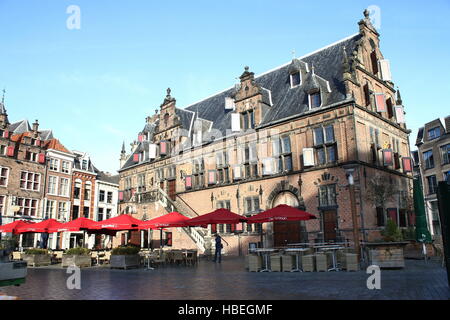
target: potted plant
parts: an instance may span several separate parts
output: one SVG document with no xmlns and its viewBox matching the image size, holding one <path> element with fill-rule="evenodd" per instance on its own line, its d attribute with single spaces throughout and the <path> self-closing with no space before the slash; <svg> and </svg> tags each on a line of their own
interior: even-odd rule
<svg viewBox="0 0 450 320">
<path fill-rule="evenodd" d="M 118 247 L 113 249 L 111 253 L 110 264 L 110 268 L 121 268 L 126 269 L 132 267 L 139 267 L 140 263 L 140 257 L 138 254 L 141 248 L 133 246 L 128 246 L 126 247 Z"/>
<path fill-rule="evenodd" d="M 48 253 L 47 249 L 27 249 L 24 254 L 23 253 L 22 259 L 27 262 L 27 265 L 36 266 L 43 266 L 50 265 L 51 263 L 51 257 Z"/>
<path fill-rule="evenodd" d="M 381 232 L 383 239 L 367 244 L 369 251 L 369 258 L 372 265 L 376 265 L 382 268 L 405 268 L 404 255 L 404 247 L 409 243 L 403 241 L 403 237 L 402 232 L 394 221 L 390 219 L 388 219 L 385 229 Z"/>
<path fill-rule="evenodd" d="M 73 248 L 69 249 L 63 254 L 62 259 L 62 267 L 68 267 L 74 265 L 81 268 L 82 267 L 90 267 L 92 264 L 90 253 L 90 250 L 86 248 L 78 247 L 77 248 Z"/>
</svg>

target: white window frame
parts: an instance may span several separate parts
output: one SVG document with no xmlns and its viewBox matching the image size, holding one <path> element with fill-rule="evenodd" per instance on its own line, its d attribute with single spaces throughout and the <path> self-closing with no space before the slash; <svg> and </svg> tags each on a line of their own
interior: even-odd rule
<svg viewBox="0 0 450 320">
<path fill-rule="evenodd" d="M 58 191 L 59 189 L 59 195 L 62 196 L 66 197 L 69 196 L 69 179 L 67 178 L 60 177 L 59 182 Z M 66 190 L 66 192 L 64 193 L 62 192 L 63 180 L 67 181 Z"/>
<path fill-rule="evenodd" d="M 47 193 L 53 195 L 58 195 L 58 177 L 56 176 L 49 176 L 48 183 L 48 188 Z M 51 181 L 55 180 L 54 181 L 54 189 L 50 190 L 51 184 L 52 186 Z"/>
<path fill-rule="evenodd" d="M 50 158 L 49 165 L 49 170 L 52 171 L 56 172 L 59 171 L 59 163 L 60 163 L 59 159 L 54 158 Z"/>
<path fill-rule="evenodd" d="M 301 86 L 302 82 L 302 75 L 300 71 L 296 72 L 295 72 L 291 74 L 290 75 L 290 87 L 291 89 Z M 300 80 L 299 84 L 295 85 L 293 85 L 293 75 L 298 73 L 299 74 Z"/>
<path fill-rule="evenodd" d="M 308 96 L 309 110 L 310 110 L 314 109 L 312 108 L 311 99 L 311 95 L 317 94 L 317 92 L 312 92 L 314 93 L 309 93 Z M 318 106 L 313 108 L 315 109 L 319 108 L 323 106 L 323 101 L 322 90 L 319 90 L 318 92 L 320 96 L 321 101 L 320 102 L 322 103 Z"/>
<path fill-rule="evenodd" d="M 56 211 L 56 202 L 58 201 L 52 200 L 48 200 L 46 201 L 44 217 L 48 217 L 50 219 L 55 219 Z M 49 212 L 49 209 L 51 209 L 51 212 Z"/>
<path fill-rule="evenodd" d="M 41 181 L 41 175 L 42 174 L 33 172 L 21 170 L 20 176 L 19 179 L 19 185 L 20 189 L 25 190 L 38 192 L 40 191 Z M 33 187 L 30 189 L 26 187 L 29 181 L 28 178 L 28 174 L 30 174 L 30 172 L 33 176 L 33 181 L 32 179 Z M 22 173 L 26 173 L 25 186 L 24 188 L 20 186 L 20 185 L 22 181 Z M 34 182 L 36 174 L 39 177 L 38 182 L 38 186 L 36 190 L 34 188 Z"/>
<path fill-rule="evenodd" d="M 5 185 L 0 185 L 0 187 L 8 187 L 9 179 L 10 168 L 6 167 L 0 167 L 0 177 L 2 178 L 1 174 L 1 170 L 2 172 L 4 168 L 5 170 L 6 168 L 7 172 L 5 179 Z"/>
<path fill-rule="evenodd" d="M 62 161 L 61 166 L 61 172 L 66 174 L 70 174 L 70 162 L 68 161 Z M 67 171 L 65 171 L 66 167 L 65 169 L 65 164 L 67 164 Z"/>
</svg>

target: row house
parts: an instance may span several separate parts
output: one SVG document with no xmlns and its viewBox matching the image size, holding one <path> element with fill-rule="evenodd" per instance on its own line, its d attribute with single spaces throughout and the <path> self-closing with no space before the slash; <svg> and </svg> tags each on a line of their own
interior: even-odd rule
<svg viewBox="0 0 450 320">
<path fill-rule="evenodd" d="M 447 116 L 443 121 L 436 119 L 430 122 L 426 123 L 423 127 L 419 128 L 416 140 L 416 145 L 418 149 L 416 152 L 416 156 L 423 189 L 428 227 L 433 236 L 441 236 L 441 227 L 438 208 L 437 191 L 438 182 L 442 181 L 446 181 L 450 183 L 450 116 Z"/>
<path fill-rule="evenodd" d="M 385 59 L 380 49 L 379 34 L 372 25 L 366 9 L 358 33 L 257 76 L 247 66 L 240 77 L 239 84 L 184 108 L 178 108 L 169 88 L 162 104 L 156 113 L 146 118 L 145 126 L 132 145 L 131 154 L 122 149 L 119 189 L 119 211 L 143 219 L 149 219 L 175 210 L 189 217 L 194 217 L 224 207 L 244 216 L 250 216 L 280 204 L 289 204 L 315 214 L 320 219 L 304 222 L 277 222 L 260 225 L 213 225 L 206 230 L 201 228 L 179 228 L 164 233 L 167 245 L 178 247 L 194 247 L 206 252 L 211 246 L 211 234 L 218 232 L 231 244 L 223 249 L 230 254 L 241 254 L 250 243 L 259 242 L 262 231 L 267 245 L 279 246 L 306 241 L 329 241 L 352 240 L 353 225 L 348 177 L 351 170 L 355 183 L 357 219 L 361 240 L 378 239 L 387 219 L 392 219 L 403 228 L 415 223 L 409 202 L 412 192 L 412 165 L 404 109 L 400 93 L 395 89 L 390 70 L 389 60 Z M 377 191 L 371 182 L 381 177 L 399 191 L 394 196 L 371 202 L 366 199 Z M 147 244 L 147 234 L 129 233 L 131 242 Z"/>
</svg>

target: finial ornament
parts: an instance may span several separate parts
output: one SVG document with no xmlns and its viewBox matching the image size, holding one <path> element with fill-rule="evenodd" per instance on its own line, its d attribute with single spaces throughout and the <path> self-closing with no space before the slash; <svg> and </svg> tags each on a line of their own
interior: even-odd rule
<svg viewBox="0 0 450 320">
<path fill-rule="evenodd" d="M 246 65 L 244 69 L 246 69 L 244 70 L 248 72 L 249 71 L 249 67 L 247 66 Z"/>
<path fill-rule="evenodd" d="M 369 13 L 368 9 L 365 9 L 363 13 L 365 17 L 365 18 L 369 18 L 370 13 Z"/>
<path fill-rule="evenodd" d="M 2 91 L 3 95 L 2 96 L 2 104 L 4 104 L 6 89 L 5 91 L 5 87 Z"/>
</svg>

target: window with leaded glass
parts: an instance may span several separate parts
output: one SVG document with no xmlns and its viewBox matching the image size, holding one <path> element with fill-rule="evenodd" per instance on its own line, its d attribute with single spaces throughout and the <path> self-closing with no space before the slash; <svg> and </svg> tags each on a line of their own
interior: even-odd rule
<svg viewBox="0 0 450 320">
<path fill-rule="evenodd" d="M 437 183 L 436 176 L 434 175 L 427 177 L 428 187 L 428 194 L 435 194 L 437 190 Z"/>
<path fill-rule="evenodd" d="M 425 169 L 429 169 L 434 168 L 434 159 L 433 152 L 430 150 L 423 153 L 423 157 L 425 165 Z"/>
<path fill-rule="evenodd" d="M 290 136 L 286 136 L 278 137 L 273 138 L 272 143 L 272 154 L 274 158 L 273 166 L 274 172 L 277 173 L 284 172 L 288 172 L 293 170 L 292 158 L 291 147 Z"/>
<path fill-rule="evenodd" d="M 330 185 L 319 186 L 319 206 L 322 207 L 326 207 L 335 206 L 337 205 L 336 198 L 336 187 L 335 183 Z"/>
<path fill-rule="evenodd" d="M 196 189 L 205 187 L 204 186 L 204 163 L 203 158 L 193 159 L 193 188 L 197 188 Z"/>
<path fill-rule="evenodd" d="M 254 129 L 255 127 L 255 121 L 254 114 L 253 110 L 251 110 L 241 113 L 242 125 L 242 129 L 246 130 L 249 129 Z"/>
<path fill-rule="evenodd" d="M 0 168 L 0 186 L 7 186 L 8 182 L 9 170 L 9 168 L 1 167 Z"/>
<path fill-rule="evenodd" d="M 20 188 L 22 189 L 34 191 L 39 191 L 40 187 L 40 175 L 41 174 L 24 171 L 21 172 L 20 181 Z"/>
<path fill-rule="evenodd" d="M 314 145 L 316 152 L 317 164 L 322 165 L 330 163 L 333 163 L 337 161 L 337 145 L 334 134 L 334 130 L 333 125 L 330 125 L 322 127 L 318 127 L 314 129 Z"/>
<path fill-rule="evenodd" d="M 220 200 L 222 201 L 217 201 L 216 206 L 217 209 L 224 208 L 230 210 L 231 210 L 231 204 L 230 200 Z M 217 224 L 217 231 L 218 233 L 231 232 L 231 225 L 219 224 Z"/>
<path fill-rule="evenodd" d="M 449 164 L 450 162 L 450 144 L 448 144 L 440 147 L 442 158 L 442 164 Z"/>
<path fill-rule="evenodd" d="M 322 103 L 320 91 L 317 92 L 309 94 L 309 101 L 310 109 L 315 108 L 316 108 L 320 107 Z"/>
</svg>

